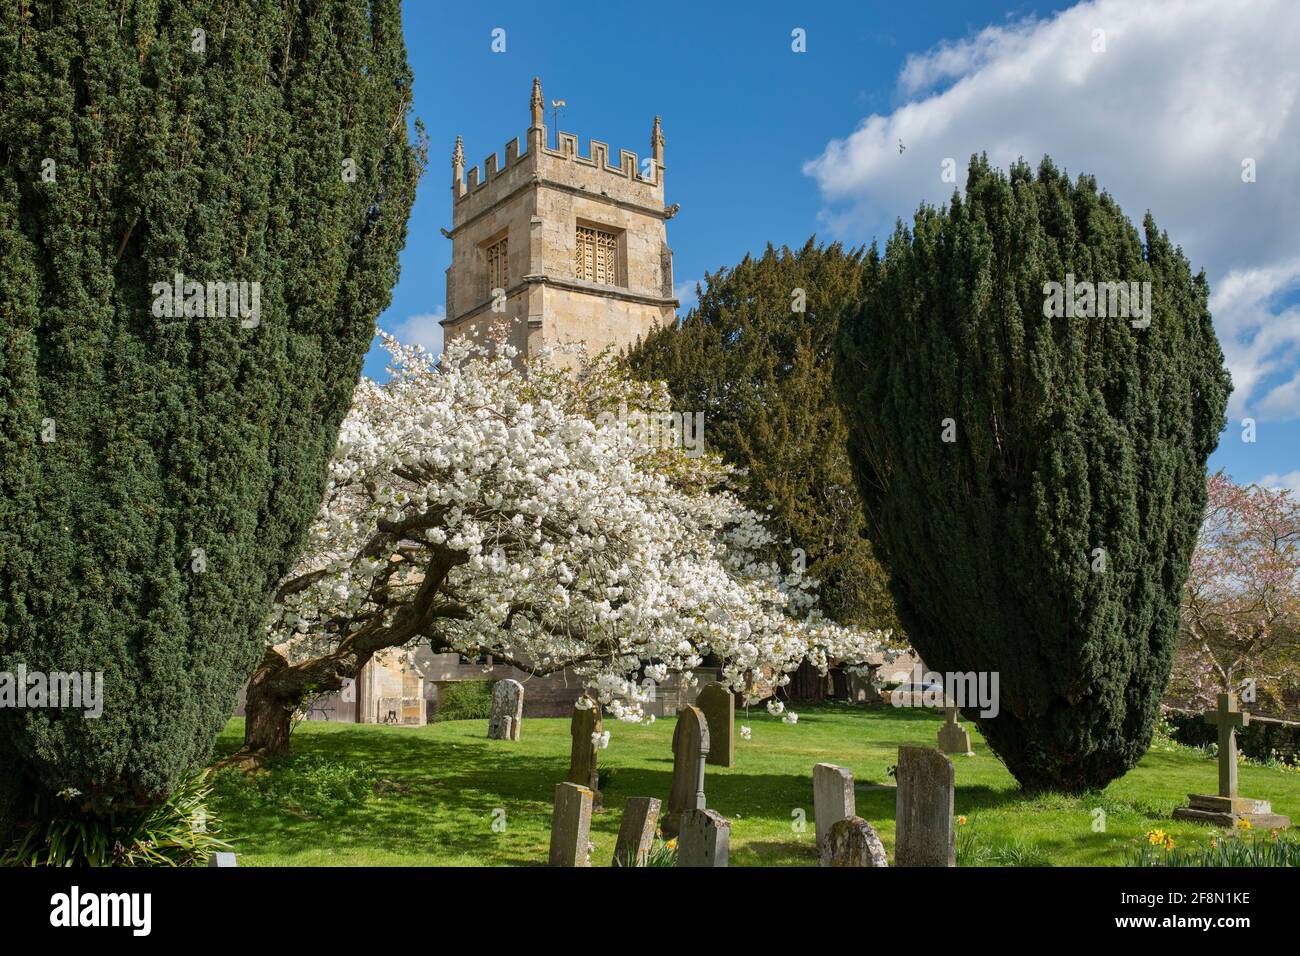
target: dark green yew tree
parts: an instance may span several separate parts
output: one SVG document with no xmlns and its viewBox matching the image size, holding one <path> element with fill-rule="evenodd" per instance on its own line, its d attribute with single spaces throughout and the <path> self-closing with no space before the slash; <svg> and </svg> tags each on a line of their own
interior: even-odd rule
<svg viewBox="0 0 1300 956">
<path fill-rule="evenodd" d="M 379 313 L 388 304 L 423 155 L 408 137 L 411 88 L 398 0 L 70 0 L 0 5 L 0 613 L 0 671 L 103 672 L 103 717 L 88 720 L 79 709 L 0 709 L 0 811 L 29 806 L 14 791 L 65 793 L 92 813 L 156 802 L 190 769 L 203 764 L 263 646 L 263 623 L 274 587 L 298 554 L 323 491 L 326 469 Z"/>
<path fill-rule="evenodd" d="M 885 577 L 863 534 L 862 514 L 845 448 L 846 428 L 833 394 L 832 363 L 838 312 L 859 286 L 863 264 L 863 250 L 846 250 L 838 244 L 819 246 L 811 239 L 799 250 L 767 248 L 764 254 L 705 277 L 698 304 L 681 324 L 656 331 L 629 354 L 628 361 L 637 375 L 666 381 L 678 410 L 704 413 L 705 446 L 744 470 L 738 488 L 747 505 L 769 516 L 769 528 L 778 539 L 790 541 L 774 558 L 790 568 L 794 547 L 803 550 L 807 574 L 819 580 L 822 610 L 840 623 L 887 628 L 897 627 Z"/>
<path fill-rule="evenodd" d="M 881 261 L 872 250 L 860 300 L 842 322 L 836 379 L 849 427 L 849 447 L 872 541 L 889 571 L 900 620 L 929 667 L 937 671 L 995 671 L 1000 677 L 1000 713 L 988 720 L 964 709 L 1023 786 L 1074 791 L 1103 786 L 1132 767 L 1149 745 L 1170 668 L 1184 580 L 1205 502 L 1205 465 L 1221 431 L 1230 381 L 1207 307 L 1208 285 L 1147 215 L 1141 235 L 1089 176 L 1073 182 L 1045 159 L 1036 172 L 1022 162 L 1004 176 L 980 157 L 971 161 L 966 192 L 944 209 L 922 206 L 910 231 L 899 225 Z M 1084 282 L 1151 283 L 1151 318 L 1090 315 Z M 1072 284 L 1075 316 L 1068 317 L 1052 283 Z"/>
</svg>

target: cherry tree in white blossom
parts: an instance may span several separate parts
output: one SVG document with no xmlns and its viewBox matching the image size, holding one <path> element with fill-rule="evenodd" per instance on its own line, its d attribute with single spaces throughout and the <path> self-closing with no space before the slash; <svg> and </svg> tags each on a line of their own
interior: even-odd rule
<svg viewBox="0 0 1300 956">
<path fill-rule="evenodd" d="M 427 641 L 434 651 L 485 654 L 538 675 L 570 667 L 618 718 L 641 719 L 645 692 L 640 681 L 694 668 L 710 653 L 722 662 L 721 681 L 749 695 L 769 693 L 806 659 L 823 671 L 834 662 L 859 663 L 881 648 L 884 633 L 839 627 L 817 612 L 815 583 L 767 558 L 779 550 L 759 518 L 727 490 L 729 469 L 708 456 L 689 458 L 656 423 L 670 407 L 663 385 L 635 382 L 605 360 L 562 371 L 542 356 L 523 367 L 502 340 L 491 350 L 458 340 L 440 360 L 385 336 L 392 378 L 383 384 L 363 379 L 341 430 L 323 502 L 301 561 L 277 593 L 266 655 L 249 685 L 244 755 L 285 754 L 293 714 L 306 697 L 338 688 L 380 650 Z"/>
</svg>

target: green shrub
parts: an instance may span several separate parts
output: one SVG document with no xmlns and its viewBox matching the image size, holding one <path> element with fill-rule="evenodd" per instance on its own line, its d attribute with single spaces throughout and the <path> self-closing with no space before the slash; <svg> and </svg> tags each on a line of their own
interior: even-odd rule
<svg viewBox="0 0 1300 956">
<path fill-rule="evenodd" d="M 1251 759 L 1265 765 L 1277 764 L 1300 765 L 1300 728 L 1256 722 L 1237 730 L 1236 737 L 1239 751 Z M 1160 729 L 1174 741 L 1187 746 L 1201 748 L 1212 755 L 1218 751 L 1209 745 L 1217 743 L 1217 728 L 1204 720 L 1201 715 L 1171 712 L 1164 715 Z M 1247 711 L 1253 709 L 1246 704 Z"/>
<path fill-rule="evenodd" d="M 208 806 L 212 788 L 200 772 L 183 781 L 165 802 L 148 809 L 104 816 L 92 814 L 80 794 L 70 792 L 51 798 L 37 792 L 25 823 L 18 828 L 13 842 L 0 859 L 0 865 L 55 867 L 80 866 L 205 866 L 211 853 L 230 848 L 215 835 L 220 831 L 219 821 Z"/>
<path fill-rule="evenodd" d="M 443 686 L 440 692 L 438 708 L 434 716 L 434 721 L 480 719 L 485 719 L 491 716 L 492 689 L 495 682 L 483 680 L 451 682 Z"/>
<path fill-rule="evenodd" d="M 221 804 L 249 811 L 285 812 L 299 817 L 322 819 L 359 805 L 374 791 L 378 776 L 365 766 L 315 755 L 268 760 L 259 772 L 251 775 L 231 766 L 218 771 L 214 779 L 214 796 Z"/>
</svg>

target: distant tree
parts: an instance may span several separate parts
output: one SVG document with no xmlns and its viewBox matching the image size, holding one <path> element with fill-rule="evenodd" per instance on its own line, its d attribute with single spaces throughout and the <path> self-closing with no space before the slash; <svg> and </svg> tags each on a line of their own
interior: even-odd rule
<svg viewBox="0 0 1300 956">
<path fill-rule="evenodd" d="M 862 250 L 845 250 L 839 243 L 819 247 L 812 237 L 798 252 L 768 246 L 763 255 L 705 276 L 697 304 L 679 325 L 657 330 L 630 352 L 626 362 L 638 377 L 667 381 L 675 410 L 703 414 L 705 447 L 743 471 L 738 490 L 746 505 L 765 514 L 774 539 L 772 557 L 818 580 L 824 612 L 839 623 L 889 629 L 898 628 L 885 573 L 872 556 L 846 450 L 847 431 L 832 390 L 833 347 L 839 311 L 856 297 L 862 270 Z"/>
<path fill-rule="evenodd" d="M 0 835 L 38 803 L 99 817 L 161 802 L 188 772 L 204 764 L 263 648 L 265 623 L 278 582 L 296 561 L 325 484 L 326 470 L 379 314 L 390 300 L 422 160 L 407 131 L 411 89 L 398 0 L 123 2 L 34 0 L 0 7 L 0 609 L 0 671 L 103 672 L 103 717 L 56 709 L 0 709 L 0 763 L 9 801 L 0 798 Z"/>
<path fill-rule="evenodd" d="M 1171 693 L 1179 703 L 1199 709 L 1214 707 L 1218 692 L 1241 691 L 1246 680 L 1258 699 L 1275 712 L 1284 708 L 1285 691 L 1300 683 L 1300 504 L 1290 491 L 1235 484 L 1222 472 L 1209 477 L 1207 506 L 1184 591 L 1181 627 Z"/>
<path fill-rule="evenodd" d="M 1222 429 L 1230 381 L 1207 307 L 1208 285 L 1147 215 L 1141 235 L 1090 176 L 1072 181 L 1046 158 L 1036 172 L 1021 161 L 1006 176 L 975 157 L 964 192 L 943 208 L 920 207 L 911 230 L 899 223 L 882 260 L 869 255 L 861 304 L 843 324 L 837 377 L 849 424 L 850 450 L 873 544 L 890 571 L 899 614 L 911 642 L 932 669 L 942 672 L 997 671 L 1000 679 L 1000 713 L 990 719 L 965 711 L 1023 786 L 1073 791 L 1101 787 L 1133 766 L 1149 745 L 1172 660 L 1184 583 L 1206 500 L 1205 465 Z M 1094 282 L 1138 283 L 1137 298 L 1098 310 Z M 1151 308 L 1144 324 L 1141 283 L 1149 283 Z M 1071 295 L 1070 312 L 1060 308 L 1064 289 Z"/>
</svg>

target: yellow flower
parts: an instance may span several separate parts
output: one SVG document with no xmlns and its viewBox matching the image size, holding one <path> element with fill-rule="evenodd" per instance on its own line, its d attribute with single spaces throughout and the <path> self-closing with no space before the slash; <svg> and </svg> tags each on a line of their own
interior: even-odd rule
<svg viewBox="0 0 1300 956">
<path fill-rule="evenodd" d="M 1212 837 L 1210 843 L 1211 849 L 1217 849 L 1218 843 L 1217 838 Z"/>
<path fill-rule="evenodd" d="M 1278 838 L 1278 829 L 1274 829 L 1270 831 L 1270 836 L 1271 842 L 1276 842 Z"/>
<path fill-rule="evenodd" d="M 677 841 L 675 838 L 669 840 L 666 844 L 667 848 L 671 849 L 675 849 L 677 845 Z"/>
<path fill-rule="evenodd" d="M 967 817 L 964 815 L 960 815 L 957 819 L 958 824 L 963 826 L 967 824 Z"/>
<path fill-rule="evenodd" d="M 1150 845 L 1157 845 L 1165 841 L 1166 835 L 1164 831 L 1160 830 L 1148 831 L 1146 836 Z"/>
<path fill-rule="evenodd" d="M 1253 828 L 1249 819 L 1245 818 L 1238 818 L 1235 823 L 1236 827 L 1243 830 L 1249 830 Z"/>
<path fill-rule="evenodd" d="M 1174 847 L 1174 842 L 1171 836 L 1166 835 L 1164 843 L 1165 850 L 1172 850 Z"/>
</svg>

